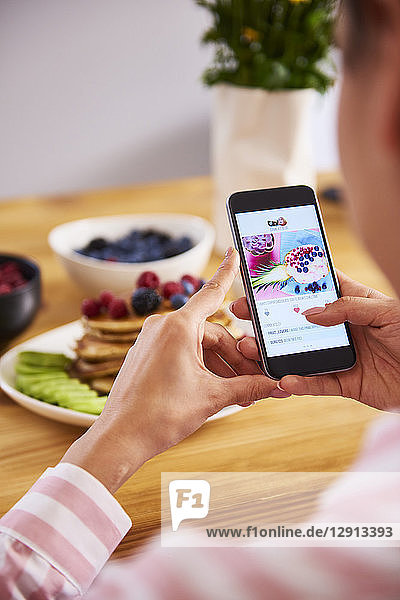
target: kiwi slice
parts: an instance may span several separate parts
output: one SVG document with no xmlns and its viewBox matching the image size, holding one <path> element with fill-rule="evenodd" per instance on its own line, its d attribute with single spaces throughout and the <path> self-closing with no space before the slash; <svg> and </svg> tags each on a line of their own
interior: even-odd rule
<svg viewBox="0 0 400 600">
<path fill-rule="evenodd" d="M 100 415 L 108 396 L 100 397 L 96 391 L 90 388 L 88 384 L 82 383 L 79 379 L 70 377 L 65 370 L 72 361 L 63 354 L 56 354 L 28 351 L 20 352 L 16 368 L 16 387 L 21 391 L 40 400 L 74 410 Z"/>
<path fill-rule="evenodd" d="M 32 373 L 28 374 L 24 373 L 18 373 L 16 379 L 22 381 L 30 382 L 45 381 L 49 382 L 52 381 L 56 381 L 65 380 L 70 378 L 66 372 L 62 371 L 58 371 L 53 373 Z"/>
<path fill-rule="evenodd" d="M 105 403 L 107 399 L 107 396 L 98 396 L 94 398 L 71 399 L 66 403 L 62 405 L 67 408 L 81 412 L 84 412 L 92 414 L 100 414 L 104 407 Z"/>
<path fill-rule="evenodd" d="M 15 369 L 17 373 L 25 375 L 38 374 L 38 373 L 43 374 L 51 374 L 61 372 L 66 372 L 61 368 L 59 366 L 55 367 L 41 367 L 30 365 L 24 363 L 18 362 L 16 365 Z"/>
<path fill-rule="evenodd" d="M 55 391 L 62 389 L 81 389 L 81 392 L 85 389 L 89 389 L 89 387 L 85 388 L 81 388 L 82 384 L 76 380 L 70 380 L 65 380 L 50 382 L 45 382 L 41 381 L 28 384 L 25 388 L 28 394 L 36 398 L 41 399 L 47 401 L 53 402 L 52 398 Z"/>
<path fill-rule="evenodd" d="M 73 361 L 69 358 L 63 354 L 57 353 L 50 353 L 30 351 L 24 351 L 19 353 L 19 363 L 21 364 L 34 366 L 41 367 L 57 367 L 61 369 L 65 368 Z"/>
<path fill-rule="evenodd" d="M 93 391 L 86 389 L 82 389 L 77 386 L 68 388 L 47 390 L 41 392 L 40 397 L 41 400 L 54 404 L 58 404 L 62 405 L 63 400 L 66 398 L 77 398 L 89 396 L 89 397 L 93 397 Z"/>
<path fill-rule="evenodd" d="M 17 388 L 29 386 L 30 384 L 43 382 L 45 381 L 49 383 L 56 382 L 62 382 L 68 380 L 68 375 L 64 372 L 60 372 L 50 375 L 45 375 L 41 374 L 33 375 L 24 375 L 18 374 L 16 378 L 16 384 Z"/>
<path fill-rule="evenodd" d="M 58 390 L 53 392 L 52 398 L 61 406 L 69 408 L 70 403 L 77 402 L 85 401 L 91 399 L 95 399 L 99 397 L 96 392 L 92 390 L 80 390 L 78 389 L 74 390 L 70 389 L 70 390 L 65 389 L 63 390 Z"/>
</svg>

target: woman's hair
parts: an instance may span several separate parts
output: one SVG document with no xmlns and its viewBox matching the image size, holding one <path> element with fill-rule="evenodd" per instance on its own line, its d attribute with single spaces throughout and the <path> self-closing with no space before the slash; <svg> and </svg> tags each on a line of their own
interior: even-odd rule
<svg viewBox="0 0 400 600">
<path fill-rule="evenodd" d="M 347 38 L 345 42 L 344 55 L 346 62 L 353 64 L 365 49 L 366 44 L 369 38 L 369 30 L 367 17 L 367 8 L 368 0 L 342 0 L 342 10 L 344 10 L 348 19 L 348 23 Z"/>
<path fill-rule="evenodd" d="M 379 31 L 380 26 L 384 23 L 385 15 L 384 11 L 380 10 L 378 3 L 370 0 L 341 0 L 342 9 L 347 17 L 348 25 L 347 38 L 344 51 L 345 60 L 350 63 L 354 63 L 361 57 L 365 55 L 372 45 L 375 36 Z M 398 3 L 400 0 L 394 0 Z"/>
</svg>

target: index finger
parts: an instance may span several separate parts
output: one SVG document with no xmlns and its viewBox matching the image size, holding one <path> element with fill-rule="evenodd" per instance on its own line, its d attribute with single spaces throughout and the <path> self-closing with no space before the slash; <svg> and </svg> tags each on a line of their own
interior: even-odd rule
<svg viewBox="0 0 400 600">
<path fill-rule="evenodd" d="M 227 251 L 224 259 L 218 269 L 210 280 L 204 284 L 202 288 L 194 295 L 190 299 L 181 310 L 191 314 L 196 320 L 201 321 L 216 312 L 223 302 L 226 294 L 230 288 L 238 272 L 239 266 L 239 257 L 238 253 L 234 248 L 230 247 Z"/>
</svg>

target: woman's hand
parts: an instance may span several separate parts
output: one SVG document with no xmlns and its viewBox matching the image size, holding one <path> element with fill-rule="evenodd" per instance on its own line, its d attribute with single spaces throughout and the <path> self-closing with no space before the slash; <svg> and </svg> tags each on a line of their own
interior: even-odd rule
<svg viewBox="0 0 400 600">
<path fill-rule="evenodd" d="M 129 351 L 102 413 L 95 423 L 67 452 L 62 461 L 79 465 L 94 475 L 113 492 L 148 459 L 174 445 L 198 429 L 209 417 L 225 407 L 234 404 L 245 406 L 268 396 L 283 397 L 290 395 L 276 388 L 276 382 L 263 375 L 254 361 L 243 356 L 236 347 L 236 340 L 222 327 L 205 321 L 220 307 L 238 271 L 238 254 L 231 248 L 214 277 L 179 310 L 163 315 L 153 315 L 147 319 L 135 344 Z"/>
<path fill-rule="evenodd" d="M 351 370 L 338 373 L 309 377 L 303 377 L 291 375 L 283 377 L 279 383 L 281 389 L 292 394 L 301 395 L 339 395 L 352 398 L 378 409 L 389 410 L 400 406 L 400 302 L 351 279 L 342 273 L 338 272 L 341 290 L 343 295 L 340 299 L 323 307 L 312 308 L 303 313 L 309 322 L 323 326 L 331 326 L 349 321 L 357 355 L 357 363 Z M 239 342 L 238 347 L 245 357 L 256 360 L 260 359 L 254 338 L 247 337 Z M 240 298 L 230 308 L 238 318 L 250 319 L 246 298 Z"/>
</svg>

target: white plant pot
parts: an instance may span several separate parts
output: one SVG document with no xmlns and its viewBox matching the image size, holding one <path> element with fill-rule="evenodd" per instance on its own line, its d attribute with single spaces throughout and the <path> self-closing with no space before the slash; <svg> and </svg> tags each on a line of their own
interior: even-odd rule
<svg viewBox="0 0 400 600">
<path fill-rule="evenodd" d="M 313 163 L 310 130 L 310 120 L 312 104 L 316 94 L 315 90 L 290 90 L 270 92 L 254 88 L 243 88 L 225 84 L 215 86 L 215 101 L 213 111 L 211 140 L 212 163 L 215 186 L 214 213 L 214 221 L 216 229 L 216 251 L 223 253 L 227 247 L 233 243 L 228 224 L 225 204 L 227 197 L 235 191 L 298 184 L 315 185 L 315 175 Z"/>
</svg>

